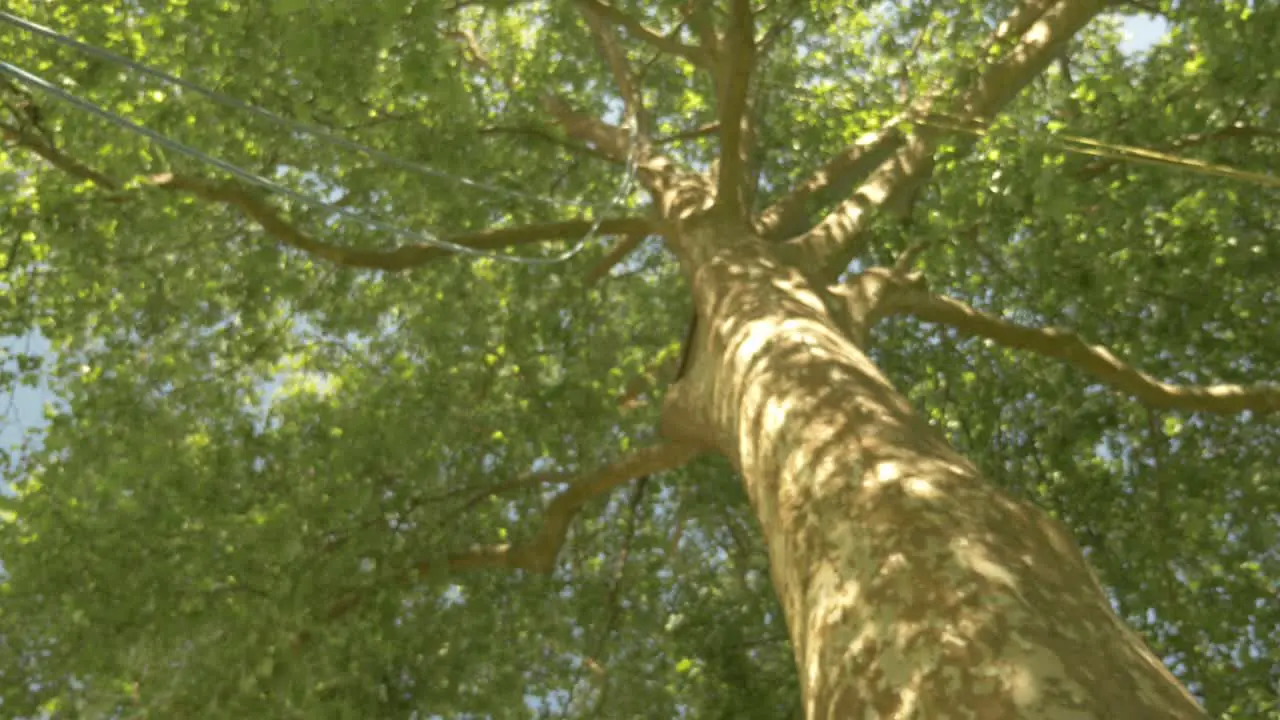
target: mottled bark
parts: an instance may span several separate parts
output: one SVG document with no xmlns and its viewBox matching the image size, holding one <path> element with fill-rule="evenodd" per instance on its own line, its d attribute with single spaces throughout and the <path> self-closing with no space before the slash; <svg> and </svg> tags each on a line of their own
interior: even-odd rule
<svg viewBox="0 0 1280 720">
<path fill-rule="evenodd" d="M 968 718 L 980 719 L 1204 718 L 1202 710 L 1134 633 L 1116 617 L 1080 551 L 1064 528 L 1035 507 L 1002 494 L 922 420 L 850 337 L 863 337 L 865 329 L 838 322 L 831 307 L 800 274 L 775 259 L 773 249 L 741 226 L 703 219 L 668 237 L 689 269 L 701 322 L 689 372 L 671 391 L 664 417 L 664 433 L 712 447 L 730 458 L 740 473 L 766 538 L 774 583 L 786 614 L 809 719 Z"/>
</svg>

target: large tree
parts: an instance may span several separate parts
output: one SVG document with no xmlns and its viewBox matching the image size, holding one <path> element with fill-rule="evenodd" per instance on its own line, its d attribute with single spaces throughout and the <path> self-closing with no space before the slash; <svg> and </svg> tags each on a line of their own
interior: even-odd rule
<svg viewBox="0 0 1280 720">
<path fill-rule="evenodd" d="M 47 340 L 48 354 L 8 344 L 5 389 L 43 379 L 57 396 L 44 425 L 6 456 L 0 619 L 0 715 L 68 717 L 1111 718 L 1275 718 L 1280 656 L 1280 434 L 1267 414 L 1280 409 L 1280 370 L 1280 246 L 1276 242 L 1280 8 L 1273 2 L 1156 0 L 1124 6 L 1093 0 L 857 2 L 834 0 L 430 0 L 14 2 L 0 24 L 4 295 L 0 334 Z M 1120 14 L 1138 11 L 1164 17 L 1172 31 L 1147 53 L 1121 52 Z"/>
</svg>

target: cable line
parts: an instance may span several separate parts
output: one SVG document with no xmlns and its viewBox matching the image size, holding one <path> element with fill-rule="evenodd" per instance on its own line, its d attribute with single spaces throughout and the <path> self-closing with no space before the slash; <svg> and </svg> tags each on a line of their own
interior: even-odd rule
<svg viewBox="0 0 1280 720">
<path fill-rule="evenodd" d="M 426 175 L 450 180 L 468 187 L 553 206 L 589 208 L 587 203 L 559 200 L 545 196 L 511 189 L 456 175 L 364 145 L 326 128 L 283 116 L 256 105 L 207 88 L 154 68 L 119 54 L 82 42 L 46 27 L 4 11 L 0 11 L 0 21 L 94 57 L 114 63 L 201 95 L 227 108 L 250 113 L 279 126 L 307 134 L 334 145 L 340 146 L 394 166 Z"/>
<path fill-rule="evenodd" d="M 291 189 L 220 159 L 212 157 L 198 150 L 114 113 L 58 87 L 44 79 L 5 61 L 0 60 L 0 73 L 6 74 L 108 122 L 145 137 L 159 145 L 175 152 L 215 167 L 243 181 L 304 204 L 316 207 L 393 235 L 461 254 L 529 265 L 546 265 L 560 263 L 577 254 L 596 233 L 604 219 L 603 214 L 596 218 L 587 232 L 574 248 L 552 258 L 528 258 L 486 251 L 451 242 L 431 234 L 411 231 L 352 210 Z M 628 160 L 623 182 L 611 202 L 611 207 L 616 206 L 629 194 L 635 173 L 635 160 L 633 154 Z"/>
</svg>

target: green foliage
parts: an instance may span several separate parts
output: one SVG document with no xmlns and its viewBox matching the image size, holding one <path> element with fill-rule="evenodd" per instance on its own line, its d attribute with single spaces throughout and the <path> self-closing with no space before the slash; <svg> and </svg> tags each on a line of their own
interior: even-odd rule
<svg viewBox="0 0 1280 720">
<path fill-rule="evenodd" d="M 596 286 L 582 280 L 610 247 L 599 240 L 561 266 L 455 259 L 396 274 L 351 270 L 276 244 L 233 208 L 154 188 L 120 196 L 16 151 L 0 156 L 0 335 L 46 337 L 54 351 L 44 359 L 13 345 L 0 354 L 0 391 L 45 381 L 58 397 L 38 440 L 0 456 L 17 497 L 0 506 L 0 715 L 104 717 L 540 717 L 695 718 L 785 718 L 797 708 L 794 664 L 752 512 L 726 464 L 709 459 L 649 482 L 637 507 L 620 491 L 585 508 L 551 577 L 488 570 L 407 583 L 408 570 L 473 546 L 529 538 L 555 486 L 485 492 L 530 471 L 589 469 L 653 438 L 657 403 L 622 408 L 629 382 L 680 338 L 689 305 L 674 261 L 648 249 Z M 914 241 L 929 241 L 921 263 L 936 289 L 1022 322 L 1070 326 L 1164 380 L 1233 382 L 1280 377 L 1276 191 L 1179 171 L 1065 153 L 1051 141 L 1059 131 L 1266 173 L 1278 166 L 1279 10 L 1274 3 L 1163 3 L 1174 31 L 1143 56 L 1121 54 L 1114 16 L 1073 41 L 1070 66 L 1050 68 L 967 155 L 945 152 L 908 225 L 884 219 L 870 253 L 885 261 Z M 444 2 L 221 2 L 14 3 L 9 11 L 289 117 L 320 124 L 371 147 L 445 172 L 433 178 L 329 145 L 0 25 L 0 56 L 92 102 L 214 156 L 308 192 L 345 193 L 352 205 L 414 231 L 455 232 L 600 213 L 622 180 L 622 169 L 565 146 L 538 99 L 559 90 L 584 112 L 616 111 L 616 89 L 571 3 Z M 999 484 L 1046 507 L 1075 531 L 1121 610 L 1219 718 L 1276 718 L 1280 651 L 1280 444 L 1273 421 L 1153 412 L 1098 387 L 1074 369 L 900 319 L 880 327 L 875 354 L 902 389 Z M 761 205 L 773 199 L 832 153 L 981 58 L 982 40 L 1012 2 L 850 3 L 769 3 L 762 25 L 791 18 L 759 76 Z M 62 153 L 120 181 L 167 171 L 209 175 L 209 168 L 38 94 L 44 129 Z M 685 63 L 663 56 L 644 77 L 659 134 L 675 134 L 715 119 L 709 82 Z M 326 243 L 386 249 L 399 240 L 282 199 L 289 220 Z M 671 27 L 685 2 L 627 0 L 614 6 Z M 562 200 L 553 205 L 475 190 L 450 174 Z M 714 157 L 710 140 L 695 137 L 667 149 L 696 167 Z M 627 45 L 637 67 L 655 59 L 651 48 Z M 452 31 L 470 31 L 485 57 L 478 58 Z"/>
</svg>

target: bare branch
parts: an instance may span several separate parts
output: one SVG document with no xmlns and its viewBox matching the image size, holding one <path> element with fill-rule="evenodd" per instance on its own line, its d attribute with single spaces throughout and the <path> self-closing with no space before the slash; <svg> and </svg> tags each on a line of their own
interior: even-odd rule
<svg viewBox="0 0 1280 720">
<path fill-rule="evenodd" d="M 465 553 L 450 556 L 444 561 L 449 571 L 457 571 L 490 568 L 503 568 L 544 573 L 552 571 L 573 519 L 582 506 L 592 499 L 629 481 L 682 467 L 699 454 L 699 450 L 692 446 L 664 443 L 640 450 L 585 475 L 552 500 L 544 514 L 542 526 L 536 534 L 526 542 L 518 545 L 505 544 L 477 547 Z M 428 576 L 438 569 L 435 562 L 423 560 L 415 567 L 420 577 Z"/>
<path fill-rule="evenodd" d="M 199 178 L 163 173 L 140 179 L 145 187 L 188 193 L 209 201 L 233 206 L 257 223 L 274 239 L 286 245 L 309 253 L 346 267 L 399 271 L 417 267 L 431 261 L 455 255 L 455 251 L 433 244 L 412 244 L 386 250 L 348 248 L 319 241 L 284 219 L 276 209 L 241 184 L 216 182 Z M 493 250 L 581 235 L 590 231 L 594 223 L 587 220 L 575 220 L 458 234 L 443 239 L 449 243 L 479 250 Z M 33 152 L 57 168 L 78 179 L 91 181 L 105 189 L 122 190 L 122 183 L 94 169 L 34 136 L 11 128 L 3 128 L 4 137 Z M 651 222 L 640 218 L 617 218 L 603 221 L 597 230 L 603 234 L 646 234 L 652 231 Z M 127 195 L 116 195 L 121 200 Z"/>
<path fill-rule="evenodd" d="M 591 0 L 578 0 L 577 4 L 589 27 L 619 89 L 627 116 L 634 121 L 639 132 L 647 137 L 650 133 L 649 121 L 643 105 L 642 96 L 629 67 L 625 53 L 619 44 L 611 26 L 606 22 L 601 12 Z"/>
<path fill-rule="evenodd" d="M 921 320 L 945 325 L 966 336 L 983 337 L 1010 348 L 1032 351 L 1044 356 L 1064 360 L 1117 391 L 1130 395 L 1149 407 L 1193 412 L 1236 413 L 1247 411 L 1262 414 L 1280 411 L 1280 384 L 1261 384 L 1247 387 L 1238 385 L 1181 386 L 1163 382 L 1124 363 L 1103 346 L 1089 344 L 1073 331 L 1054 328 L 1032 328 L 1016 324 L 975 309 L 960 301 L 932 294 L 918 286 L 890 277 L 891 290 L 886 293 L 878 315 L 909 314 Z"/>
<path fill-rule="evenodd" d="M 1001 53 L 1000 59 L 948 103 L 952 114 L 970 118 L 989 118 L 998 112 L 1060 54 L 1067 41 L 1108 5 L 1108 0 L 1029 0 L 993 35 L 992 42 L 1001 43 L 1017 29 L 1025 28 L 1012 48 Z M 872 210 L 903 203 L 932 174 L 934 150 L 941 135 L 940 131 L 923 128 L 917 130 L 891 157 L 884 161 L 856 191 L 809 232 L 791 240 L 809 265 L 823 277 L 834 279 L 860 251 L 857 243 L 868 222 Z M 927 106 L 915 109 L 917 114 L 927 114 L 934 109 Z"/>
<path fill-rule="evenodd" d="M 604 19 L 621 28 L 631 37 L 662 52 L 683 58 L 696 66 L 704 67 L 708 65 L 707 54 L 700 48 L 683 44 L 673 37 L 669 37 L 649 28 L 632 16 L 600 0 L 579 0 L 580 4 L 589 7 Z"/>
<path fill-rule="evenodd" d="M 717 203 L 721 209 L 735 218 L 743 215 L 746 202 L 747 139 L 749 135 L 747 111 L 749 80 L 755 68 L 754 19 L 750 6 L 750 0 L 733 0 L 727 29 L 723 40 L 722 51 L 716 57 L 718 95 L 718 122 L 720 129 L 720 163 L 717 184 Z"/>
<path fill-rule="evenodd" d="M 463 60 L 477 69 L 489 73 L 493 72 L 494 68 L 475 37 L 469 30 L 460 29 L 442 31 L 442 36 L 460 46 Z"/>
</svg>

